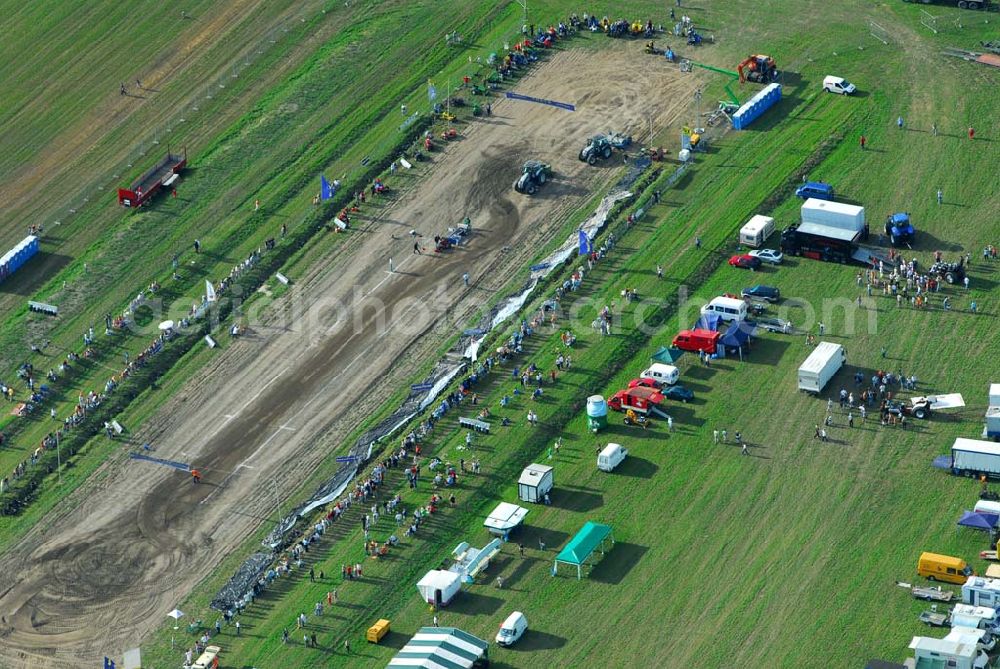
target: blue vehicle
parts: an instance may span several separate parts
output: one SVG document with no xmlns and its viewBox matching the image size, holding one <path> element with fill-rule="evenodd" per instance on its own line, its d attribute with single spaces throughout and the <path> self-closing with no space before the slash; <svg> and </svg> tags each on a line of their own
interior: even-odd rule
<svg viewBox="0 0 1000 669">
<path fill-rule="evenodd" d="M 679 385 L 674 385 L 661 389 L 661 393 L 667 398 L 672 400 L 679 401 L 686 403 L 693 400 L 694 396 L 693 392 L 687 388 Z"/>
<path fill-rule="evenodd" d="M 824 200 L 834 200 L 834 188 L 829 184 L 822 182 L 807 182 L 796 189 L 795 194 L 798 198 L 805 199 L 813 198 Z"/>
<path fill-rule="evenodd" d="M 742 297 L 747 298 L 752 298 L 761 299 L 772 303 L 780 300 L 780 290 L 775 287 L 760 284 L 741 290 Z"/>
<path fill-rule="evenodd" d="M 887 216 L 885 226 L 885 233 L 893 246 L 904 244 L 909 245 L 913 240 L 915 236 L 915 227 L 911 224 L 909 214 L 905 212 L 898 212 Z"/>
</svg>

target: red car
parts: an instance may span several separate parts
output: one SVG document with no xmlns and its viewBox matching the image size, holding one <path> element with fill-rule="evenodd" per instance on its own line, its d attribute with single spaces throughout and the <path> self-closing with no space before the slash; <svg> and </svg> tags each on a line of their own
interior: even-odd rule
<svg viewBox="0 0 1000 669">
<path fill-rule="evenodd" d="M 762 262 L 760 259 L 748 254 L 744 254 L 740 255 L 735 255 L 730 258 L 728 262 L 730 266 L 755 270 L 761 266 Z"/>
<path fill-rule="evenodd" d="M 631 380 L 628 384 L 628 389 L 634 389 L 632 388 L 642 387 L 657 388 L 657 384 L 655 380 L 650 378 L 639 378 Z"/>
</svg>

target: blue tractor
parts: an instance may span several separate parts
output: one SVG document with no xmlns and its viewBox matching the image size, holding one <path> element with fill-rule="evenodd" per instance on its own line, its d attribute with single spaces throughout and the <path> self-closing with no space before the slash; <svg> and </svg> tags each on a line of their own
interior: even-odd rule
<svg viewBox="0 0 1000 669">
<path fill-rule="evenodd" d="M 915 227 L 911 224 L 909 213 L 903 212 L 898 212 L 887 216 L 885 224 L 885 233 L 893 246 L 904 245 L 910 246 L 915 236 Z"/>
</svg>

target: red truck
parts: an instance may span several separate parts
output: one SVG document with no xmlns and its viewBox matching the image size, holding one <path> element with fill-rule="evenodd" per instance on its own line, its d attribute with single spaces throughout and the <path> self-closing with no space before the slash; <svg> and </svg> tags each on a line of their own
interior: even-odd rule
<svg viewBox="0 0 1000 669">
<path fill-rule="evenodd" d="M 167 155 L 154 167 L 146 172 L 127 189 L 122 188 L 118 189 L 118 202 L 121 206 L 138 208 L 144 205 L 162 187 L 171 187 L 179 177 L 180 172 L 186 167 L 187 159 L 186 148 L 183 154 L 173 154 L 168 151 Z"/>
<path fill-rule="evenodd" d="M 703 329 L 695 329 L 691 330 L 683 330 L 676 335 L 672 341 L 672 346 L 681 350 L 692 352 L 696 352 L 700 351 L 711 354 L 716 352 L 721 335 L 720 332 Z"/>
<path fill-rule="evenodd" d="M 644 386 L 638 386 L 617 392 L 608 401 L 608 406 L 614 411 L 626 411 L 630 409 L 638 414 L 656 416 L 667 419 L 667 415 L 660 406 L 665 400 L 665 396 L 657 389 Z"/>
</svg>

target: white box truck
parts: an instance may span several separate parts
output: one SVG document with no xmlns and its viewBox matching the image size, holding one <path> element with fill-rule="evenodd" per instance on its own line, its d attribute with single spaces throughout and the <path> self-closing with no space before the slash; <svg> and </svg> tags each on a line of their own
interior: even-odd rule
<svg viewBox="0 0 1000 669">
<path fill-rule="evenodd" d="M 763 245 L 766 240 L 774 231 L 774 218 L 760 215 L 755 215 L 740 229 L 739 239 L 740 243 L 744 245 L 757 248 Z"/>
<path fill-rule="evenodd" d="M 865 207 L 838 202 L 811 198 L 805 201 L 800 210 L 802 224 L 812 224 L 856 232 L 862 232 L 866 229 Z"/>
<path fill-rule="evenodd" d="M 820 393 L 827 383 L 843 365 L 846 360 L 846 352 L 842 345 L 830 342 L 820 342 L 800 367 L 798 371 L 798 389 L 814 393 Z"/>
<path fill-rule="evenodd" d="M 975 477 L 984 475 L 996 477 L 1000 476 L 1000 443 L 964 438 L 957 438 L 953 445 L 951 453 L 951 472 L 956 475 Z"/>
</svg>

